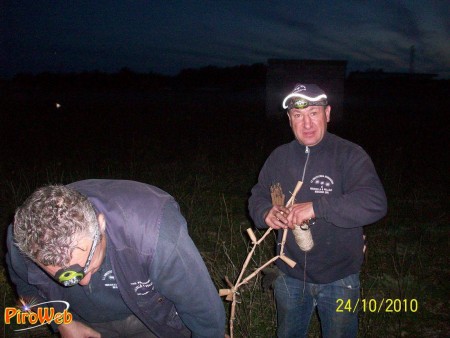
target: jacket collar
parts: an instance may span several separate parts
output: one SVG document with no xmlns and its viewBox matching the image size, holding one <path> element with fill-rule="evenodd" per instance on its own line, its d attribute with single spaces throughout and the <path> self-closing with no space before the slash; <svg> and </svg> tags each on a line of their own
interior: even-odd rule
<svg viewBox="0 0 450 338">
<path fill-rule="evenodd" d="M 322 140 L 317 144 L 313 146 L 306 146 L 302 144 L 297 140 L 293 141 L 296 143 L 303 153 L 305 153 L 308 151 L 306 150 L 308 147 L 310 154 L 314 154 L 319 152 L 326 147 L 330 140 L 330 134 L 326 131 Z"/>
</svg>

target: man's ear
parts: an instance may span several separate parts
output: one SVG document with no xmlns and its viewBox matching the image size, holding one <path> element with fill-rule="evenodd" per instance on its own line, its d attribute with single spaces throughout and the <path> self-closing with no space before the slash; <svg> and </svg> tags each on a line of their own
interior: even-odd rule
<svg viewBox="0 0 450 338">
<path fill-rule="evenodd" d="M 288 113 L 286 113 L 288 117 L 289 121 L 289 125 L 292 127 L 291 117 L 289 113 L 289 111 L 286 112 Z"/>
<path fill-rule="evenodd" d="M 100 232 L 103 233 L 105 232 L 106 226 L 106 222 L 104 214 L 100 213 L 97 217 L 100 229 Z"/>
<path fill-rule="evenodd" d="M 330 117 L 331 107 L 329 104 L 328 107 L 327 105 L 325 109 L 326 117 L 326 121 L 329 122 L 330 122 Z"/>
</svg>

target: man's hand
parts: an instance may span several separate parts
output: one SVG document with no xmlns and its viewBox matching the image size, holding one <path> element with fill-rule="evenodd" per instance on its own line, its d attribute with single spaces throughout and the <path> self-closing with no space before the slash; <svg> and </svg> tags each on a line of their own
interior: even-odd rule
<svg viewBox="0 0 450 338">
<path fill-rule="evenodd" d="M 100 333 L 78 321 L 72 321 L 72 323 L 59 325 L 58 328 L 62 338 L 102 338 Z"/>
<path fill-rule="evenodd" d="M 266 213 L 265 218 L 265 223 L 270 227 L 274 229 L 287 228 L 288 226 L 288 219 L 287 217 L 289 213 L 289 209 L 283 206 L 274 206 Z"/>
<path fill-rule="evenodd" d="M 312 218 L 315 218 L 315 215 L 312 202 L 308 202 L 304 203 L 300 203 L 292 205 L 289 209 L 290 210 L 287 218 L 288 222 L 288 226 L 291 228 L 295 228 L 295 225 L 299 225 L 303 223 L 303 222 Z"/>
</svg>

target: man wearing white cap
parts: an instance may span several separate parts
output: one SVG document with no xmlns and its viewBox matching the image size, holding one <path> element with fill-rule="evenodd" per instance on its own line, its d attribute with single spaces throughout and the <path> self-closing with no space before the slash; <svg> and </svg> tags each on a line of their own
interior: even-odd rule
<svg viewBox="0 0 450 338">
<path fill-rule="evenodd" d="M 330 120 L 331 109 L 325 92 L 315 84 L 297 84 L 291 93 L 284 98 L 283 102 L 295 140 L 276 148 L 266 161 L 260 173 L 257 184 L 253 187 L 249 201 L 250 215 L 258 228 L 295 229 L 296 225 L 308 224 L 314 246 L 306 253 L 297 245 L 292 231 L 288 231 L 284 254 L 296 262 L 294 269 L 281 260 L 275 261 L 280 271 L 274 283 L 278 320 L 277 337 L 306 337 L 312 313 L 317 306 L 323 337 L 356 337 L 358 326 L 358 312 L 356 308 L 350 310 L 337 307 L 342 303 L 356 307 L 360 293 L 359 273 L 363 259 L 363 226 L 377 221 L 387 213 L 387 205 L 385 193 L 370 157 L 361 147 L 328 132 L 327 124 Z M 273 184 L 280 184 L 286 195 L 293 191 L 298 181 L 302 181 L 303 185 L 296 196 L 295 203 L 289 208 L 272 205 L 270 189 Z M 280 243 L 283 231 L 278 231 L 278 239 Z"/>
</svg>

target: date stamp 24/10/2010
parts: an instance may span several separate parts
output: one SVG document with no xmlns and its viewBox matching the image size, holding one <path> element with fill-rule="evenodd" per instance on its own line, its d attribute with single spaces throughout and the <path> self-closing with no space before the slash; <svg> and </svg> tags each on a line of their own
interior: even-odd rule
<svg viewBox="0 0 450 338">
<path fill-rule="evenodd" d="M 412 313 L 417 312 L 419 308 L 419 304 L 417 299 L 394 299 L 390 298 L 374 299 L 359 299 L 359 298 L 355 301 L 348 299 L 337 299 L 336 303 L 337 305 L 336 312 L 357 312 L 359 311 L 375 313 L 385 312 L 389 313 L 412 312 Z"/>
</svg>

